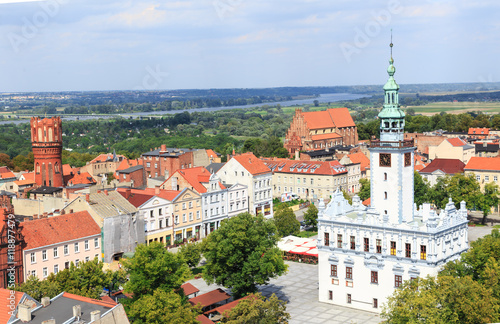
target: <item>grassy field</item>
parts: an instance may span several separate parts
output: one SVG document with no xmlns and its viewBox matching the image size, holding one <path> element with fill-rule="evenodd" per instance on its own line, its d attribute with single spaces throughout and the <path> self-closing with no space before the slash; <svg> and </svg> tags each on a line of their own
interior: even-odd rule
<svg viewBox="0 0 500 324">
<path fill-rule="evenodd" d="M 500 102 L 435 102 L 437 103 L 432 103 L 422 106 L 410 106 L 406 107 L 414 109 L 417 114 L 428 115 L 433 115 L 445 111 L 446 113 L 455 114 L 465 113 L 471 111 L 480 111 L 484 113 L 500 113 Z"/>
</svg>

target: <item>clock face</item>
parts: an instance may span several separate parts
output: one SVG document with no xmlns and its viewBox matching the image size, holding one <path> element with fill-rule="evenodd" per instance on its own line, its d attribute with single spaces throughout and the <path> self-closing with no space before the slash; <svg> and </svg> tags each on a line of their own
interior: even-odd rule
<svg viewBox="0 0 500 324">
<path fill-rule="evenodd" d="M 389 167 L 391 166 L 391 154 L 383 153 L 381 153 L 380 156 L 380 166 Z"/>
</svg>

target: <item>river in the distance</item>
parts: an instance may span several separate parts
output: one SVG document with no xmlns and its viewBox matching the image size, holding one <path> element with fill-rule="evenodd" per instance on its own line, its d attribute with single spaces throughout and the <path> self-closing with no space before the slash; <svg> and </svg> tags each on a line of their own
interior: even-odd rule
<svg viewBox="0 0 500 324">
<path fill-rule="evenodd" d="M 78 117 L 79 120 L 84 120 L 104 118 L 113 118 L 119 116 L 126 118 L 142 117 L 163 115 L 180 113 L 185 112 L 211 112 L 223 110 L 239 109 L 243 109 L 264 106 L 274 106 L 279 105 L 283 107 L 298 106 L 313 104 L 314 100 L 318 100 L 318 102 L 323 103 L 360 99 L 369 95 L 344 93 L 329 93 L 327 94 L 320 94 L 319 97 L 312 98 L 283 101 L 237 106 L 212 107 L 178 110 L 143 112 L 129 113 L 101 116 L 103 115 L 82 115 Z M 29 122 L 29 119 L 25 118 L 26 119 L 0 121 L 0 125 L 12 123 L 17 124 Z M 66 117 L 62 114 L 61 116 L 63 120 L 76 120 L 77 117 L 72 116 Z"/>
</svg>

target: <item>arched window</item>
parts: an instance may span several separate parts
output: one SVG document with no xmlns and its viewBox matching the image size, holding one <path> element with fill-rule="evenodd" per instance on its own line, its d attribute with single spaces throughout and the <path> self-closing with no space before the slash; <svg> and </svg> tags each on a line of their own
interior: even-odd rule
<svg viewBox="0 0 500 324">
<path fill-rule="evenodd" d="M 388 195 L 387 192 L 384 192 L 384 199 L 388 200 L 387 199 Z"/>
<path fill-rule="evenodd" d="M 384 181 L 387 181 L 387 173 L 384 173 Z"/>
<path fill-rule="evenodd" d="M 53 141 L 53 129 L 51 128 L 49 128 L 48 132 L 49 136 L 48 137 L 48 141 L 51 142 Z"/>
<path fill-rule="evenodd" d="M 38 162 L 36 165 L 36 173 L 39 174 L 40 172 L 40 166 Z"/>
<path fill-rule="evenodd" d="M 43 141 L 42 130 L 41 128 L 38 128 L 38 136 L 37 141 L 39 142 Z"/>
</svg>

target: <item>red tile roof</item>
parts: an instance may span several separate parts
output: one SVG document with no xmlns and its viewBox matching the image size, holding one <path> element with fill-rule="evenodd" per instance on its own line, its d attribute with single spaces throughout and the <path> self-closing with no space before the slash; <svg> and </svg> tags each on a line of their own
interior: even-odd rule
<svg viewBox="0 0 500 324">
<path fill-rule="evenodd" d="M 323 134 L 313 135 L 311 136 L 312 140 L 317 141 L 315 140 L 333 139 L 338 138 L 342 138 L 342 136 L 336 133 L 326 133 L 328 134 Z"/>
<path fill-rule="evenodd" d="M 117 305 L 117 303 L 110 297 L 106 295 L 104 297 L 103 295 L 100 299 L 104 302 L 111 304 Z"/>
<path fill-rule="evenodd" d="M 178 170 L 173 173 L 165 182 L 169 181 L 173 177 L 180 176 L 184 178 L 191 186 L 195 191 L 201 194 L 207 192 L 207 188 L 201 183 L 206 183 L 208 184 L 210 176 L 210 172 L 206 168 L 201 166 L 202 167 L 197 167 Z"/>
<path fill-rule="evenodd" d="M 15 176 L 13 172 L 8 169 L 9 168 L 5 166 L 1 166 L 3 167 L 0 167 L 0 178 L 3 179 L 11 178 L 15 178 Z"/>
<path fill-rule="evenodd" d="M 309 129 L 316 129 L 333 128 L 354 127 L 355 124 L 347 108 L 331 108 L 325 111 L 307 112 L 302 113 Z"/>
<path fill-rule="evenodd" d="M 231 302 L 215 308 L 211 310 L 205 312 L 204 314 L 209 315 L 207 314 L 214 313 L 218 313 L 222 315 L 224 312 L 230 310 L 238 305 L 242 300 L 247 299 L 251 297 L 256 298 L 254 294 L 253 296 L 246 296 L 242 298 L 235 300 Z"/>
<path fill-rule="evenodd" d="M 354 163 L 360 163 L 360 168 L 363 173 L 370 164 L 370 161 L 368 157 L 363 153 L 362 152 L 358 152 L 356 153 L 348 154 L 349 159 Z"/>
<path fill-rule="evenodd" d="M 471 158 L 467 164 L 464 169 L 467 170 L 494 171 L 500 171 L 500 157 L 471 157 Z"/>
<path fill-rule="evenodd" d="M 70 175 L 73 171 L 72 167 L 68 164 L 63 164 L 62 168 L 63 174 L 64 175 Z"/>
<path fill-rule="evenodd" d="M 436 158 L 429 164 L 426 167 L 419 171 L 421 173 L 431 173 L 437 170 L 440 170 L 447 174 L 452 175 L 458 173 L 463 173 L 465 165 L 461 160 L 455 159 L 446 159 Z"/>
<path fill-rule="evenodd" d="M 371 204 L 371 197 L 367 199 L 362 202 L 362 204 L 366 206 L 370 206 Z"/>
<path fill-rule="evenodd" d="M 154 196 L 155 195 L 145 194 L 131 193 L 128 199 L 126 197 L 126 192 L 122 190 L 118 190 L 118 192 L 131 203 L 134 207 L 138 208 Z"/>
<path fill-rule="evenodd" d="M 156 192 L 155 188 L 138 189 L 130 188 L 131 192 L 131 194 L 145 195 L 149 195 L 151 197 L 155 196 L 171 201 L 182 191 L 170 190 L 160 189 L 158 194 L 156 194 Z M 125 197 L 125 193 L 129 188 L 117 188 L 117 191 L 124 197 Z"/>
<path fill-rule="evenodd" d="M 186 296 L 199 292 L 200 290 L 190 283 L 186 283 L 182 285 L 181 286 L 182 290 L 183 288 L 184 293 Z"/>
<path fill-rule="evenodd" d="M 196 321 L 197 320 L 202 324 L 213 324 L 214 322 L 204 315 L 202 314 L 196 317 Z"/>
<path fill-rule="evenodd" d="M 63 242 L 100 234 L 101 230 L 87 210 L 75 213 L 22 222 L 24 227 L 23 232 L 27 245 L 25 250 L 28 250 L 40 247 Z"/>
<path fill-rule="evenodd" d="M 7 324 L 11 316 L 11 315 L 7 313 L 11 311 L 12 310 L 8 307 L 11 301 L 8 299 L 11 295 L 10 290 L 2 288 L 0 288 L 0 324 Z M 17 308 L 17 306 L 24 294 L 23 292 L 16 292 L 18 291 L 14 292 L 15 298 L 15 304 L 14 304 Z"/>
<path fill-rule="evenodd" d="M 211 149 L 207 149 L 206 152 L 209 158 L 211 157 L 216 158 L 218 157 L 217 153 L 216 153 L 212 150 Z"/>
<path fill-rule="evenodd" d="M 447 140 L 452 146 L 457 147 L 463 146 L 467 144 L 467 143 L 462 140 L 463 139 L 457 138 L 449 138 L 451 139 L 447 139 Z"/>
<path fill-rule="evenodd" d="M 217 289 L 190 299 L 189 298 L 189 302 L 193 305 L 201 304 L 202 307 L 204 307 L 212 305 L 228 299 L 232 297 L 220 288 Z"/>
<path fill-rule="evenodd" d="M 258 159 L 253 153 L 250 152 L 235 156 L 232 158 L 234 159 L 242 165 L 247 171 L 253 175 L 263 174 L 272 172 L 271 171 L 260 159 Z"/>
<path fill-rule="evenodd" d="M 29 172 L 31 173 L 26 173 L 22 174 L 22 177 L 24 177 L 24 180 L 20 180 L 14 181 L 15 184 L 19 186 L 30 184 L 34 184 L 35 182 L 35 173 L 33 172 Z"/>
<path fill-rule="evenodd" d="M 92 176 L 88 172 L 84 172 L 79 174 L 77 173 L 72 176 L 72 177 L 67 180 L 67 184 L 70 186 L 73 186 L 79 184 L 95 184 L 96 182 Z"/>
<path fill-rule="evenodd" d="M 469 128 L 468 133 L 470 135 L 488 135 L 490 130 L 489 128 Z"/>
<path fill-rule="evenodd" d="M 297 161 L 299 160 L 271 161 L 266 160 L 262 161 L 267 165 L 268 168 L 272 169 L 274 173 L 287 173 L 296 174 L 319 175 L 335 175 L 340 174 L 347 173 L 347 169 L 341 164 L 337 160 L 331 161 Z M 312 169 L 315 172 L 311 172 Z"/>
<path fill-rule="evenodd" d="M 65 292 L 64 292 L 62 296 L 63 297 L 83 302 L 98 305 L 104 307 L 112 308 L 116 306 L 118 304 L 115 302 L 109 302 L 101 300 L 94 299 L 77 295 Z"/>
</svg>

